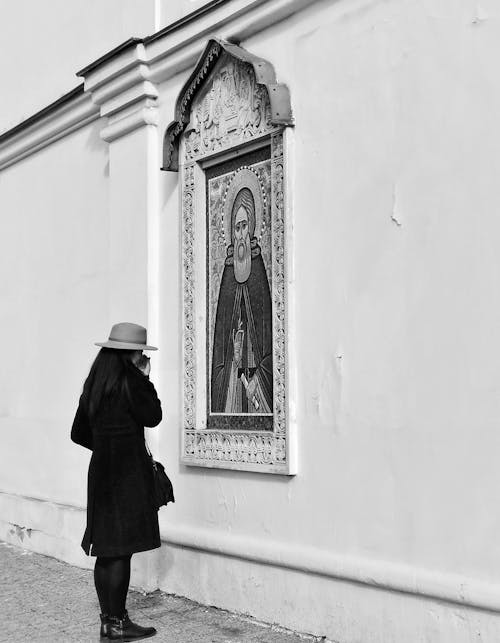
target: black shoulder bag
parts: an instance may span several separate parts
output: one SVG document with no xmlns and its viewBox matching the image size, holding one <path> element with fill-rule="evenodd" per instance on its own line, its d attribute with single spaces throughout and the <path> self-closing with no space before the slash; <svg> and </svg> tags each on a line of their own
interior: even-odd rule
<svg viewBox="0 0 500 643">
<path fill-rule="evenodd" d="M 171 481 L 166 473 L 163 465 L 159 462 L 155 461 L 148 447 L 147 443 L 145 443 L 148 454 L 152 465 L 154 481 L 154 495 L 155 505 L 158 511 L 161 506 L 166 505 L 170 502 L 175 502 L 173 487 Z"/>
</svg>

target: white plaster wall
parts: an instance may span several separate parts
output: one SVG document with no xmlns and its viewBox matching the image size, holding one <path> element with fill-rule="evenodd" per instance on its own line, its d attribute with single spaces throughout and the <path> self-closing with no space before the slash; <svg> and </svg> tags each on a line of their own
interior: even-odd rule
<svg viewBox="0 0 500 643">
<path fill-rule="evenodd" d="M 179 295 L 178 266 L 164 253 L 164 286 L 160 293 L 163 324 L 162 349 L 168 353 L 163 394 L 174 417 L 162 435 L 161 450 L 173 470 L 180 501 L 161 513 L 165 534 L 170 524 L 213 530 L 214 538 L 232 535 L 309 547 L 370 562 L 404 563 L 412 569 L 463 575 L 467 595 L 468 579 L 498 582 L 500 517 L 497 511 L 500 393 L 499 339 L 500 299 L 496 282 L 500 268 L 497 175 L 499 87 L 497 77 L 500 8 L 493 2 L 408 2 L 324 2 L 241 43 L 244 47 L 274 63 L 279 79 L 290 86 L 296 122 L 293 187 L 293 220 L 295 239 L 295 292 L 298 305 L 291 318 L 298 369 L 299 474 L 293 479 L 228 471 L 189 468 L 177 465 L 180 387 L 179 316 L 169 305 Z M 171 176 L 164 177 L 162 232 L 168 248 L 178 247 L 178 203 Z M 244 589 L 222 584 L 223 572 L 205 576 L 211 600 L 244 605 Z M 198 576 L 168 570 L 179 591 L 197 594 Z M 186 75 L 162 89 L 162 105 L 169 106 Z M 161 108 L 162 128 L 172 119 L 173 110 Z M 227 574 L 237 573 L 232 559 L 224 559 Z M 321 614 L 325 628 L 334 617 Z M 382 640 L 399 641 L 395 633 Z M 286 598 L 275 595 L 276 607 Z M 162 586 L 171 587 L 167 573 Z M 205 560 L 203 569 L 216 570 Z"/>
<path fill-rule="evenodd" d="M 211 0 L 156 0 L 157 4 L 158 26 L 159 30 L 190 14 L 201 9 L 205 6 L 209 4 Z"/>
<path fill-rule="evenodd" d="M 107 336 L 109 324 L 108 152 L 106 144 L 99 138 L 99 124 L 95 122 L 1 172 L 0 185 L 2 251 L 0 255 L 0 326 L 5 339 L 2 349 L 4 367 L 0 371 L 0 491 L 82 506 L 86 503 L 85 486 L 89 453 L 71 442 L 69 436 L 72 422 L 84 379 L 97 349 L 91 343 Z"/>
</svg>

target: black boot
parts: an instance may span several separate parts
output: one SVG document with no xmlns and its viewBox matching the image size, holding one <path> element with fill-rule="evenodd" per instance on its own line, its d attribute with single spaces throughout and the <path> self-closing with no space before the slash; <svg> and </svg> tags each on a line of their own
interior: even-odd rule
<svg viewBox="0 0 500 643">
<path fill-rule="evenodd" d="M 127 610 L 121 618 L 110 616 L 109 618 L 108 633 L 107 635 L 109 639 L 123 641 L 133 641 L 154 636 L 157 632 L 154 627 L 143 627 L 132 622 L 128 616 Z"/>
<path fill-rule="evenodd" d="M 104 638 L 108 637 L 109 625 L 109 616 L 106 614 L 100 614 L 101 623 L 100 632 L 100 638 Z"/>
</svg>

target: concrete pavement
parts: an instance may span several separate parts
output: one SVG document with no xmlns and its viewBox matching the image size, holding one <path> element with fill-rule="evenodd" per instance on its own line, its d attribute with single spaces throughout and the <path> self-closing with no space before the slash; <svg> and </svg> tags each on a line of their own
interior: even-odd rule
<svg viewBox="0 0 500 643">
<path fill-rule="evenodd" d="M 0 641 L 12 643 L 37 642 L 76 642 L 99 641 L 99 610 L 94 588 L 92 572 L 71 566 L 57 560 L 0 542 Z M 159 591 L 146 595 L 136 591 L 130 591 L 127 607 L 132 619 L 143 625 L 154 625 L 158 631 L 157 636 L 149 640 L 165 643 L 300 643 L 323 640 L 299 635 L 215 608 L 206 607 L 185 599 L 165 594 Z"/>
</svg>

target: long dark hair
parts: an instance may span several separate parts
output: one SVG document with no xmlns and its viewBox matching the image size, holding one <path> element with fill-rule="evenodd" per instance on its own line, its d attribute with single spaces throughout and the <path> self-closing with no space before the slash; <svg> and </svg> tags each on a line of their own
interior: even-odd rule
<svg viewBox="0 0 500 643">
<path fill-rule="evenodd" d="M 87 412 L 90 418 L 93 418 L 99 409 L 101 403 L 115 391 L 124 389 L 126 378 L 126 372 L 133 351 L 107 348 L 101 348 L 92 365 L 83 387 L 83 394 L 87 407 Z"/>
</svg>

